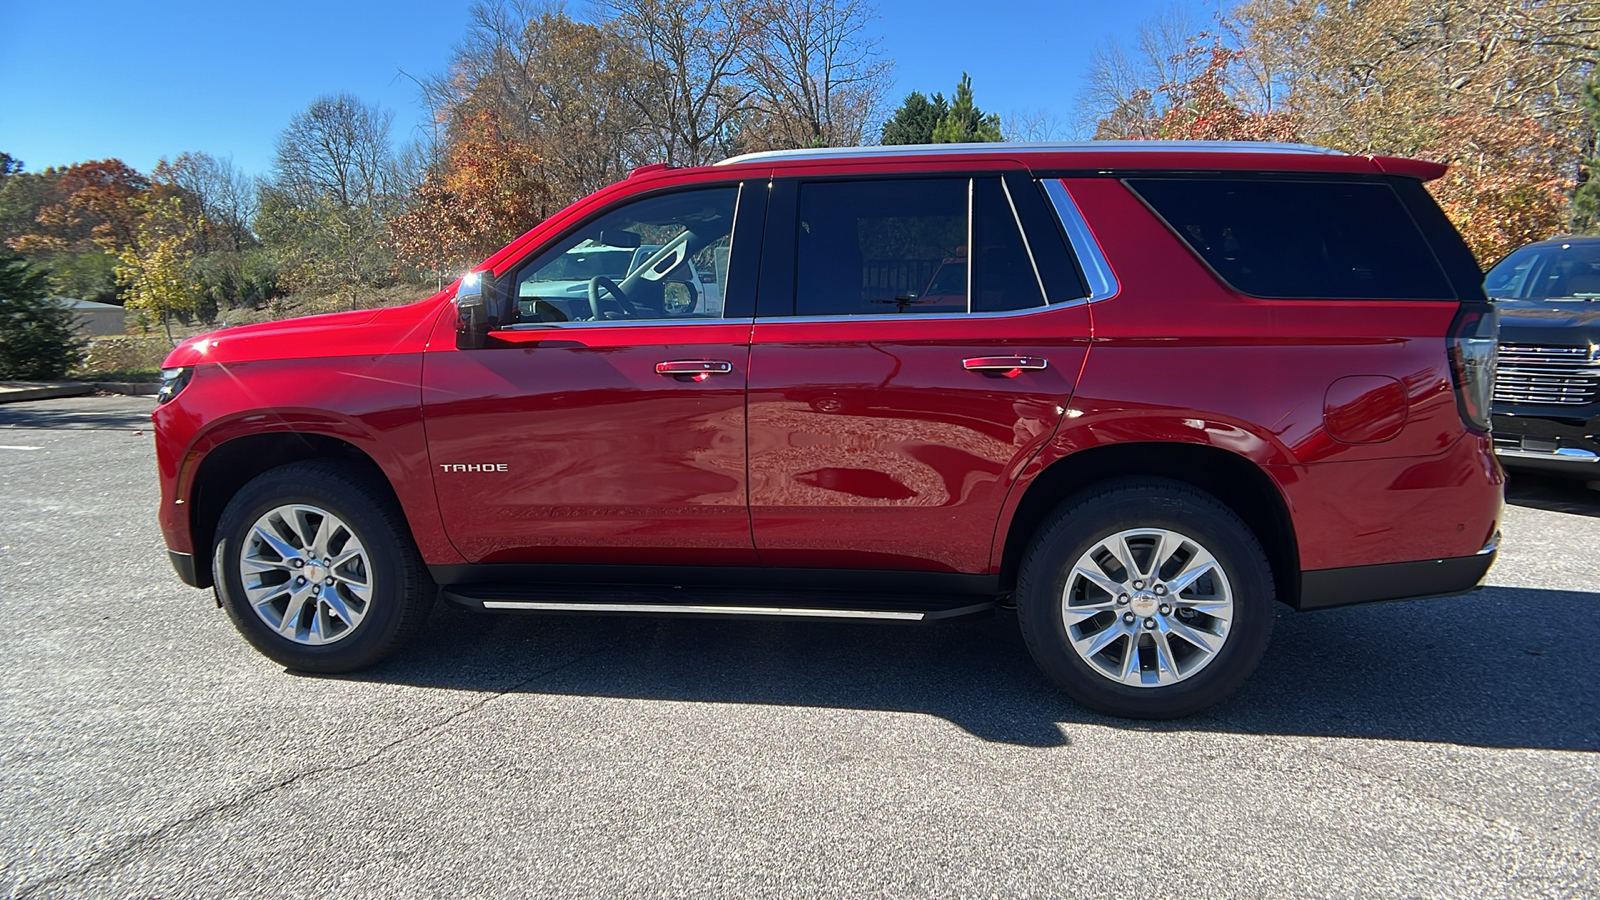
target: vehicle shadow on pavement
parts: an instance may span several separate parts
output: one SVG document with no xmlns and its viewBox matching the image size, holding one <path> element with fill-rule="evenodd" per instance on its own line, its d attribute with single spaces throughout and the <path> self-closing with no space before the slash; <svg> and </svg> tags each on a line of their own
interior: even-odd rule
<svg viewBox="0 0 1600 900">
<path fill-rule="evenodd" d="M 1233 698 L 1210 712 L 1175 722 L 1141 723 L 1098 716 L 1057 693 L 1033 665 L 1011 615 L 917 627 L 891 624 L 494 616 L 441 608 L 418 644 L 356 679 L 450 689 L 653 700 L 881 710 L 937 715 L 983 740 L 1035 747 L 1068 746 L 1072 726 L 1084 724 L 1149 731 L 1207 731 L 1440 742 L 1489 747 L 1600 751 L 1600 669 L 1590 636 L 1600 633 L 1600 594 L 1490 587 L 1471 595 L 1298 614 L 1282 609 L 1272 645 L 1257 672 Z"/>
<path fill-rule="evenodd" d="M 1600 491 L 1589 489 L 1582 481 L 1530 473 L 1517 472 L 1509 474 L 1506 486 L 1506 502 L 1511 505 L 1600 518 Z M 1594 476 L 1600 480 L 1600 471 Z"/>
<path fill-rule="evenodd" d="M 149 430 L 151 426 L 151 410 L 154 406 L 154 398 L 85 398 L 56 399 L 47 405 L 41 402 L 21 402 L 0 404 L 0 429 L 83 430 Z"/>
</svg>

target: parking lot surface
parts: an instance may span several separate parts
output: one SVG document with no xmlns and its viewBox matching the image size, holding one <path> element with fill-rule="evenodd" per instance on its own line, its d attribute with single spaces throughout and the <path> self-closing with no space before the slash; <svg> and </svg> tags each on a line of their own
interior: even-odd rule
<svg viewBox="0 0 1600 900">
<path fill-rule="evenodd" d="M 1027 656 L 1012 617 L 931 625 L 494 617 L 439 607 L 423 639 L 385 664 L 352 677 L 293 675 L 248 648 L 207 593 L 185 587 L 170 571 L 155 520 L 157 489 L 147 398 L 88 397 L 0 405 L 0 890 L 14 897 L 360 896 L 1184 896 L 1189 897 L 1600 896 L 1600 493 L 1550 480 L 1512 479 L 1502 555 L 1482 591 L 1458 597 L 1279 616 L 1272 646 L 1248 685 L 1214 712 L 1174 723 L 1136 724 L 1092 715 L 1050 689 Z"/>
</svg>

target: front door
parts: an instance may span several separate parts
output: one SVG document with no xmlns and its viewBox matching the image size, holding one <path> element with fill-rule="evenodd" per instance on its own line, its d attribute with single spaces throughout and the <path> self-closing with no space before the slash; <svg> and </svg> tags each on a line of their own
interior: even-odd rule
<svg viewBox="0 0 1600 900">
<path fill-rule="evenodd" d="M 744 414 L 751 321 L 736 299 L 754 286 L 737 284 L 740 267 L 730 265 L 731 253 L 756 251 L 733 242 L 739 185 L 719 185 L 650 196 L 609 209 L 499 277 L 514 294 L 517 321 L 496 334 L 482 350 L 430 349 L 425 361 L 423 408 L 439 504 L 450 540 L 470 562 L 671 565 L 755 565 L 747 508 Z"/>
</svg>

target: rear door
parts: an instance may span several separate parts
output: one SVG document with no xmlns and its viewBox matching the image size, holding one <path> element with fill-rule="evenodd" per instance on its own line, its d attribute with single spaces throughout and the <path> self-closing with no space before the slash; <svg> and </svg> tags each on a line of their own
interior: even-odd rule
<svg viewBox="0 0 1600 900">
<path fill-rule="evenodd" d="M 985 573 L 1002 502 L 1021 469 L 1052 435 L 1070 400 L 1090 336 L 1085 288 L 1038 186 L 1020 172 L 919 177 L 777 179 L 772 191 L 751 357 L 748 418 L 751 517 L 756 546 L 764 565 Z"/>
</svg>

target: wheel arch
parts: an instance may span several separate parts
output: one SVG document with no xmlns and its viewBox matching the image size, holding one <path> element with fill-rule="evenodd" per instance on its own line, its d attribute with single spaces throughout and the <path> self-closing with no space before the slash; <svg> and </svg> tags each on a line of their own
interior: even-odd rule
<svg viewBox="0 0 1600 900">
<path fill-rule="evenodd" d="M 1179 481 L 1206 492 L 1231 509 L 1252 530 L 1268 555 L 1279 601 L 1294 606 L 1300 591 L 1299 551 L 1291 516 L 1282 491 L 1262 467 L 1235 453 L 1208 445 L 1164 442 L 1141 442 L 1106 445 L 1081 450 L 1051 463 L 1029 482 L 1006 528 L 1000 564 L 1001 586 L 1008 591 L 1015 586 L 1018 567 L 1030 540 L 1052 510 L 1073 495 L 1105 480 L 1124 477 L 1158 477 Z"/>
<path fill-rule="evenodd" d="M 188 500 L 190 532 L 193 540 L 196 575 L 201 587 L 211 586 L 213 579 L 211 552 L 217 525 L 227 504 L 244 485 L 265 472 L 290 463 L 314 459 L 338 459 L 366 473 L 386 494 L 397 510 L 402 508 L 386 473 L 372 457 L 350 442 L 323 434 L 291 431 L 278 431 L 238 436 L 217 445 L 202 457 L 191 480 Z"/>
</svg>

